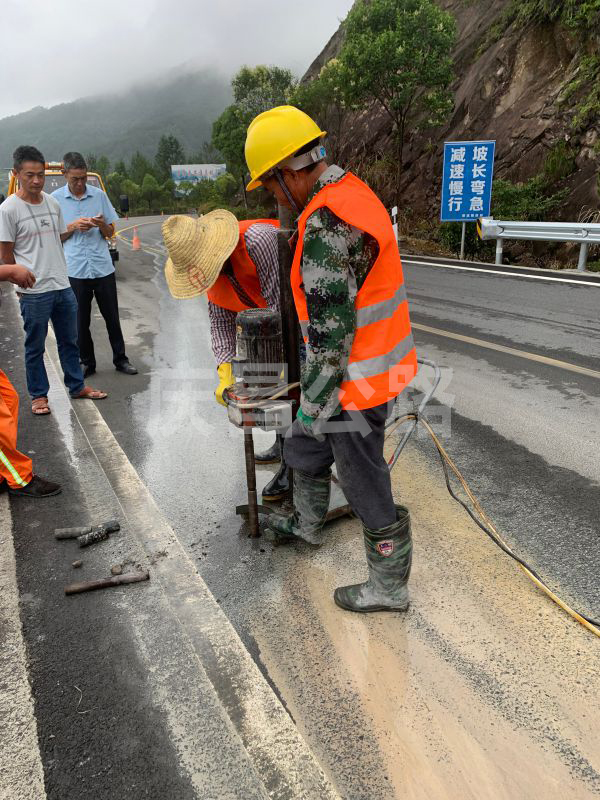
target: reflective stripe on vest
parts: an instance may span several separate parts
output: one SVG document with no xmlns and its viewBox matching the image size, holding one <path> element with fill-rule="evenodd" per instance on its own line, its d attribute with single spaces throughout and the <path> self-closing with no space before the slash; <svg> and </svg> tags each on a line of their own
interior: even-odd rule
<svg viewBox="0 0 600 800">
<path fill-rule="evenodd" d="M 302 246 L 307 219 L 319 208 L 326 207 L 348 224 L 369 234 L 378 242 L 379 254 L 356 297 L 356 328 L 348 365 L 340 391 L 340 402 L 344 409 L 366 409 L 382 404 L 395 397 L 412 381 L 417 371 L 416 353 L 410 325 L 407 297 L 396 239 L 387 211 L 374 193 L 353 174 L 347 173 L 336 183 L 325 185 L 314 197 L 300 216 L 298 223 L 299 239 L 293 261 L 291 279 L 296 307 L 303 336 L 308 341 L 308 309 L 302 279 Z"/>
<path fill-rule="evenodd" d="M 407 300 L 406 289 L 403 284 L 397 291 L 392 298 L 357 310 L 356 315 L 356 325 L 357 329 L 381 320 L 387 319 L 393 315 L 401 304 Z M 306 341 L 308 337 L 308 320 L 301 320 L 300 325 L 303 337 Z"/>
<path fill-rule="evenodd" d="M 396 365 L 404 360 L 415 347 L 412 334 L 410 334 L 403 339 L 390 351 L 382 355 L 360 361 L 349 363 L 346 372 L 345 380 L 351 381 L 355 381 L 375 376 L 388 371 Z"/>
<path fill-rule="evenodd" d="M 239 222 L 240 236 L 235 249 L 229 258 L 235 278 L 254 305 L 248 305 L 239 297 L 227 275 L 221 274 L 215 283 L 207 293 L 210 302 L 222 308 L 237 312 L 255 307 L 266 308 L 268 303 L 262 294 L 256 266 L 248 254 L 245 242 L 245 233 L 253 224 L 268 224 L 279 228 L 279 221 L 270 219 L 259 219 L 255 220 L 247 220 Z"/>
</svg>

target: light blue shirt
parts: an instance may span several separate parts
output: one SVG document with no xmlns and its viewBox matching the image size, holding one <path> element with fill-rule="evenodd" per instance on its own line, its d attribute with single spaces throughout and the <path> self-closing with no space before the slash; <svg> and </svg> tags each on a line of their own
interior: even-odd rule
<svg viewBox="0 0 600 800">
<path fill-rule="evenodd" d="M 69 277 L 81 279 L 90 279 L 104 277 L 115 271 L 106 241 L 98 228 L 93 228 L 86 232 L 76 231 L 64 243 L 64 250 L 67 263 Z M 100 189 L 87 184 L 84 195 L 79 198 L 72 195 L 67 184 L 53 192 L 51 196 L 58 200 L 66 225 L 82 217 L 91 217 L 102 214 L 107 225 L 118 221 L 118 216 L 105 193 Z"/>
</svg>

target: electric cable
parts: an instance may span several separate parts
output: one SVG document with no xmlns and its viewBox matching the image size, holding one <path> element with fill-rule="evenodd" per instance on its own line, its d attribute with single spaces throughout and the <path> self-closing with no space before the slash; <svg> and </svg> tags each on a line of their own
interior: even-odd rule
<svg viewBox="0 0 600 800">
<path fill-rule="evenodd" d="M 412 421 L 415 426 L 421 423 L 428 432 L 439 455 L 448 492 L 455 501 L 460 504 L 476 524 L 503 552 L 516 562 L 529 579 L 556 604 L 574 619 L 600 638 L 600 621 L 597 621 L 574 609 L 559 597 L 545 582 L 538 573 L 507 544 L 484 510 L 457 466 L 445 449 L 423 413 L 409 413 L 388 422 L 386 433 L 386 440 L 405 422 Z M 259 407 L 263 402 L 277 399 L 299 385 L 297 382 L 279 388 L 275 394 L 263 396 L 258 402 L 243 404 L 245 408 Z M 452 487 L 449 468 L 459 482 L 474 507 L 477 514 L 457 495 Z M 406 436 L 392 456 L 388 464 L 390 471 L 397 461 L 401 450 L 406 442 Z"/>
<path fill-rule="evenodd" d="M 600 621 L 595 620 L 572 608 L 555 593 L 529 564 L 514 552 L 510 546 L 506 543 L 493 523 L 487 515 L 456 465 L 444 448 L 425 416 L 412 413 L 393 421 L 386 439 L 404 422 L 411 420 L 422 424 L 429 434 L 439 455 L 443 470 L 447 489 L 452 498 L 462 506 L 477 525 L 504 553 L 514 560 L 535 585 L 545 593 L 548 597 L 573 618 L 600 638 Z M 451 485 L 451 478 L 448 467 L 460 483 L 479 516 L 456 494 Z M 389 463 L 391 470 L 397 459 L 396 452 Z"/>
</svg>

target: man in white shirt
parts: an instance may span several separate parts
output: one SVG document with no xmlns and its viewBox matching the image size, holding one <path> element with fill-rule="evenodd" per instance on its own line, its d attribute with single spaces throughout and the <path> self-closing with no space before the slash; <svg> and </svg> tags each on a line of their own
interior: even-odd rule
<svg viewBox="0 0 600 800">
<path fill-rule="evenodd" d="M 0 263 L 9 264 L 21 263 L 34 273 L 36 280 L 32 288 L 20 289 L 18 293 L 26 337 L 25 347 L 27 386 L 32 399 L 32 412 L 38 416 L 50 413 L 48 398 L 49 382 L 44 363 L 45 343 L 49 321 L 52 322 L 65 383 L 72 398 L 104 399 L 107 393 L 85 386 L 79 359 L 79 350 L 77 344 L 77 301 L 70 286 L 62 243 L 68 232 L 59 205 L 55 199 L 43 192 L 45 177 L 45 159 L 37 148 L 30 146 L 19 146 L 13 155 L 13 169 L 19 183 L 19 189 L 0 205 Z"/>
</svg>

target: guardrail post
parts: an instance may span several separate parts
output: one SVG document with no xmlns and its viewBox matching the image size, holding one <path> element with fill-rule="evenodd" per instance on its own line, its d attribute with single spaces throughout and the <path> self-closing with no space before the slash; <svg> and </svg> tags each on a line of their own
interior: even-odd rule
<svg viewBox="0 0 600 800">
<path fill-rule="evenodd" d="M 498 266 L 502 264 L 503 248 L 503 239 L 496 239 L 496 255 L 495 262 Z"/>
<path fill-rule="evenodd" d="M 577 270 L 581 271 L 585 271 L 586 270 L 589 248 L 589 243 L 583 242 L 581 245 L 578 264 Z"/>
</svg>

